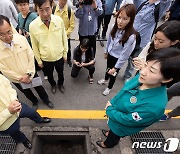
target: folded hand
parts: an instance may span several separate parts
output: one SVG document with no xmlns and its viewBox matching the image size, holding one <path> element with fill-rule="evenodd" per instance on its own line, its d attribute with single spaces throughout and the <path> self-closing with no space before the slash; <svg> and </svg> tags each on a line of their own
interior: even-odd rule
<svg viewBox="0 0 180 154">
<path fill-rule="evenodd" d="M 112 106 L 112 104 L 108 101 L 105 107 L 105 111 L 107 108 L 107 107 Z"/>
</svg>

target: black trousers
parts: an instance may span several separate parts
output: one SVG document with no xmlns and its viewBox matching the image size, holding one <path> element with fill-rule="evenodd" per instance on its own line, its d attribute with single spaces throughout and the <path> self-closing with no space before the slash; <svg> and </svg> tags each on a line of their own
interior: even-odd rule
<svg viewBox="0 0 180 154">
<path fill-rule="evenodd" d="M 45 77 L 46 76 L 47 76 L 45 73 L 43 68 L 40 68 L 38 64 L 36 58 L 35 60 L 35 70 L 38 71 L 42 70 Z"/>
<path fill-rule="evenodd" d="M 169 117 L 175 117 L 180 116 L 180 106 L 178 106 L 170 112 L 168 114 Z"/>
<path fill-rule="evenodd" d="M 108 28 L 109 22 L 110 24 L 111 16 L 113 15 L 105 15 L 104 18 L 104 22 L 102 34 L 102 37 L 106 37 L 106 33 Z"/>
<path fill-rule="evenodd" d="M 96 52 L 96 36 L 95 35 L 81 36 L 79 33 L 79 38 L 80 42 L 85 38 L 86 38 L 90 40 L 90 45 L 92 46 L 89 46 L 93 48 L 94 55 L 94 59 L 95 58 Z"/>
<path fill-rule="evenodd" d="M 58 85 L 63 85 L 64 81 L 64 73 L 63 75 L 64 67 L 64 59 L 62 58 L 54 62 L 51 62 L 43 61 L 45 75 L 46 73 L 48 77 L 48 80 L 50 84 L 52 87 L 56 85 L 56 82 L 55 82 L 53 74 L 54 68 L 56 69 L 58 76 Z"/>
<path fill-rule="evenodd" d="M 119 58 L 116 58 L 112 56 L 109 54 L 108 53 L 107 64 L 107 69 L 110 69 L 108 68 L 112 69 L 115 65 L 118 59 Z M 115 82 L 116 78 L 116 76 L 113 76 L 107 73 L 107 72 L 106 70 L 105 76 L 105 80 L 111 79 L 110 80 L 108 86 L 109 89 L 113 89 L 112 88 Z M 116 71 L 118 74 L 119 70 L 119 69 L 117 69 Z"/>
<path fill-rule="evenodd" d="M 70 37 L 68 40 L 68 50 L 67 57 L 67 61 L 71 61 L 71 48 Z"/>
<path fill-rule="evenodd" d="M 24 93 L 27 98 L 34 104 L 38 103 L 38 99 L 37 98 L 33 93 L 31 90 L 32 89 L 22 89 L 21 85 L 18 83 L 13 83 L 20 91 Z M 44 88 L 42 87 L 44 86 L 36 86 L 38 87 L 34 87 L 34 88 L 43 102 L 46 104 L 49 102 L 49 98 Z M 35 73 L 34 77 L 38 77 L 37 73 Z"/>
<path fill-rule="evenodd" d="M 99 32 L 100 26 L 103 25 L 104 14 L 103 14 L 99 16 L 98 17 L 98 26 L 96 34 L 97 36 L 99 33 L 99 36 L 101 32 Z"/>
<path fill-rule="evenodd" d="M 118 136 L 115 134 L 114 134 L 110 129 L 107 137 L 105 141 L 104 140 L 104 145 L 109 148 L 111 148 L 118 144 L 120 140 L 120 136 Z"/>
<path fill-rule="evenodd" d="M 36 59 L 34 60 L 35 64 L 35 69 L 36 71 L 40 71 L 41 69 L 38 64 Z"/>
<path fill-rule="evenodd" d="M 170 100 L 175 96 L 180 96 L 180 82 L 178 82 L 174 84 L 167 89 L 168 100 Z"/>
<path fill-rule="evenodd" d="M 15 122 L 6 130 L 4 131 L 0 131 L 1 136 L 2 135 L 6 135 L 9 134 L 17 143 L 21 142 L 21 143 L 27 140 L 27 138 L 24 133 L 23 134 L 20 130 L 20 118 L 28 118 L 36 122 L 37 123 L 41 123 L 42 119 L 43 120 L 42 118 L 36 111 L 25 104 L 23 103 L 21 103 L 22 107 L 22 111 L 21 109 L 19 116 Z"/>
<path fill-rule="evenodd" d="M 79 72 L 80 71 L 82 67 L 79 67 L 74 64 L 73 65 L 71 73 L 71 75 L 74 79 L 75 78 L 78 76 Z M 83 67 L 89 70 L 89 74 L 92 79 L 93 77 L 93 73 L 95 72 L 95 68 L 94 65 L 91 65 Z"/>
<path fill-rule="evenodd" d="M 172 86 L 167 89 L 168 100 L 169 99 L 170 100 L 175 96 L 180 96 L 180 82 L 178 82 L 172 85 Z M 180 116 L 180 106 L 178 106 L 170 112 L 168 114 L 169 117 L 173 117 Z"/>
</svg>

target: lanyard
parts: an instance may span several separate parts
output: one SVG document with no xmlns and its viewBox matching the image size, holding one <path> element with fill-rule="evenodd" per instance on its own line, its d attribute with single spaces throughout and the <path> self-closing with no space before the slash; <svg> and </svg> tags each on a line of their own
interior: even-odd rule
<svg viewBox="0 0 180 154">
<path fill-rule="evenodd" d="M 87 5 L 86 9 L 89 15 L 91 14 L 91 7 L 90 9 L 89 5 Z"/>
</svg>

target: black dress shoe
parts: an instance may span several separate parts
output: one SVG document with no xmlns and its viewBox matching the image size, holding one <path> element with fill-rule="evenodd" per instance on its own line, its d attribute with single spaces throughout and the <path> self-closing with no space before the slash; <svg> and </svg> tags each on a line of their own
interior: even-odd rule
<svg viewBox="0 0 180 154">
<path fill-rule="evenodd" d="M 38 104 L 37 103 L 33 103 L 33 104 L 32 108 L 36 111 L 38 108 Z"/>
<path fill-rule="evenodd" d="M 51 90 L 54 95 L 56 92 L 56 86 L 52 86 L 54 87 L 51 87 Z"/>
<path fill-rule="evenodd" d="M 105 137 L 107 137 L 106 133 L 109 132 L 109 131 L 102 129 L 102 132 Z"/>
<path fill-rule="evenodd" d="M 32 145 L 30 141 L 28 140 L 27 140 L 23 142 L 23 144 L 26 148 L 31 149 L 32 149 Z"/>
<path fill-rule="evenodd" d="M 61 93 L 64 93 L 65 89 L 63 85 L 59 85 L 59 89 Z"/>
<path fill-rule="evenodd" d="M 54 106 L 52 102 L 50 100 L 47 104 L 48 107 L 50 108 L 54 108 Z"/>
<path fill-rule="evenodd" d="M 99 147 L 104 148 L 109 148 L 107 147 L 102 145 L 102 141 L 97 141 L 96 143 Z"/>
<path fill-rule="evenodd" d="M 42 121 L 39 123 L 50 123 L 51 121 L 51 119 L 47 117 L 42 117 Z"/>
</svg>

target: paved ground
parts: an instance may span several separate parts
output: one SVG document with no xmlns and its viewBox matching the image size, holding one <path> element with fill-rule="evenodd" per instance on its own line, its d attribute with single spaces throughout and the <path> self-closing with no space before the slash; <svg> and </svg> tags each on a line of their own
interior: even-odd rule
<svg viewBox="0 0 180 154">
<path fill-rule="evenodd" d="M 65 76 L 65 83 L 64 85 L 66 89 L 65 93 L 63 94 L 58 91 L 54 96 L 51 92 L 49 82 L 43 79 L 43 84 L 47 91 L 49 95 L 50 99 L 55 105 L 55 110 L 65 111 L 66 112 L 64 117 L 66 117 L 67 110 L 81 110 L 85 111 L 98 110 L 102 112 L 107 101 L 115 95 L 119 91 L 123 84 L 122 77 L 124 73 L 124 66 L 117 77 L 115 85 L 111 93 L 106 97 L 101 94 L 106 87 L 107 86 L 100 86 L 96 84 L 98 80 L 104 77 L 106 63 L 103 57 L 103 49 L 100 45 L 98 41 L 97 44 L 96 65 L 95 63 L 96 70 L 94 76 L 94 82 L 91 86 L 87 79 L 88 73 L 86 69 L 82 69 L 78 77 L 79 78 L 74 79 L 70 77 L 71 68 L 65 64 L 65 68 L 64 72 Z M 80 118 L 72 118 L 77 115 L 70 114 L 70 118 L 60 118 L 52 119 L 51 123 L 46 125 L 46 127 L 70 127 L 70 128 L 74 127 L 91 128 L 91 132 L 93 132 L 95 136 L 91 139 L 93 144 L 97 138 L 103 138 L 99 130 L 103 128 L 108 129 L 107 125 L 102 113 L 101 112 L 97 119 L 84 118 L 84 114 L 80 114 Z M 160 131 L 168 133 L 168 137 L 176 137 L 180 138 L 179 127 L 180 129 L 180 124 L 179 119 L 172 119 L 168 121 L 161 123 L 157 123 L 147 128 L 146 130 Z M 132 153 L 131 148 L 132 144 L 128 138 L 126 143 L 126 139 L 123 139 L 124 142 L 120 144 L 120 151 L 119 147 L 111 150 L 105 151 L 96 147 L 94 153 L 122 153 L 127 154 Z M 38 125 L 31 121 L 26 119 L 22 119 L 21 124 L 22 128 L 29 138 L 33 138 L 32 133 L 32 129 L 36 126 L 44 127 L 42 125 Z M 172 109 L 176 107 L 179 103 L 180 98 L 176 97 L 168 104 L 167 109 Z M 18 91 L 19 99 L 24 102 L 31 106 L 31 103 L 26 99 L 22 93 Z M 39 110 L 48 110 L 47 112 L 48 114 L 51 110 L 40 101 Z M 76 27 L 72 35 L 72 38 L 78 38 L 77 31 L 77 25 L 78 21 L 76 19 Z M 78 45 L 78 41 L 72 41 L 72 50 Z M 23 149 L 22 145 L 18 145 L 17 152 L 18 153 Z M 39 72 L 39 75 L 43 78 L 42 72 Z M 29 152 L 28 150 L 25 150 L 24 153 Z M 55 72 L 54 76 L 57 77 L 57 75 Z"/>
</svg>

